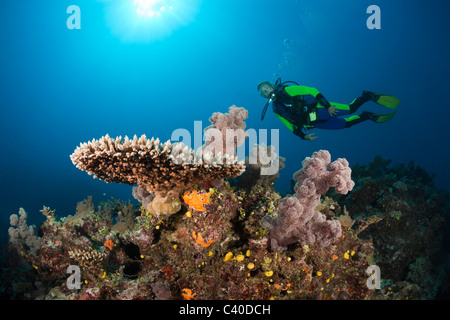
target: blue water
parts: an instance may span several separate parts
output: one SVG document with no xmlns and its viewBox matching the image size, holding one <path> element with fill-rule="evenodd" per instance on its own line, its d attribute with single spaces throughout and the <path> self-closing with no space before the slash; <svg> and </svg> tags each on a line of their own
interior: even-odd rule
<svg viewBox="0 0 450 320">
<path fill-rule="evenodd" d="M 393 159 L 394 163 L 407 163 L 411 161 L 436 175 L 435 182 L 440 188 L 449 189 L 450 173 L 448 169 L 450 113 L 448 94 L 450 67 L 450 43 L 448 39 L 450 3 L 436 0 L 422 1 L 379 0 L 371 1 L 218 0 L 178 1 L 193 6 L 181 26 L 156 41 L 138 29 L 133 37 L 126 29 L 136 17 L 113 6 L 127 1 L 62 0 L 56 1 L 0 1 L 0 132 L 1 136 L 0 179 L 0 235 L 5 240 L 10 216 L 22 206 L 28 213 L 30 222 L 38 223 L 44 219 L 39 212 L 43 205 L 50 206 L 60 216 L 74 214 L 76 203 L 90 195 L 98 202 L 113 197 L 124 200 L 132 199 L 130 186 L 104 183 L 75 168 L 68 157 L 80 143 L 108 134 L 112 136 L 141 134 L 167 141 L 176 128 L 193 129 L 194 121 L 202 121 L 204 127 L 209 125 L 208 119 L 214 111 L 226 112 L 231 104 L 250 110 L 246 128 L 280 130 L 280 154 L 288 160 L 275 187 L 281 192 L 289 192 L 291 175 L 301 167 L 302 159 L 318 149 L 329 149 L 333 158 L 346 157 L 351 164 L 369 162 L 377 155 Z M 256 85 L 263 80 L 275 80 L 277 76 L 317 88 L 330 101 L 349 103 L 364 90 L 386 93 L 399 97 L 402 102 L 394 119 L 384 124 L 367 122 L 345 130 L 335 131 L 313 130 L 319 138 L 313 142 L 297 139 L 269 110 L 263 123 L 260 119 L 261 111 L 266 101 L 257 94 Z M 377 4 L 381 10 L 381 30 L 369 30 L 366 25 L 368 5 Z M 66 8 L 77 4 L 81 10 L 81 29 L 68 30 Z M 391 111 L 370 102 L 363 109 L 382 113 Z"/>
</svg>

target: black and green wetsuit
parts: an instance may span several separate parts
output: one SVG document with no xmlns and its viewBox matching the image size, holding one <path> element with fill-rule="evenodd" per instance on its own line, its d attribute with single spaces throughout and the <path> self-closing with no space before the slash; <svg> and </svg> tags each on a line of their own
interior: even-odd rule
<svg viewBox="0 0 450 320">
<path fill-rule="evenodd" d="M 304 140 L 306 135 L 302 130 L 309 130 L 314 128 L 329 129 L 335 130 L 339 129 L 348 128 L 355 124 L 370 119 L 370 113 L 364 112 L 360 115 L 356 115 L 345 117 L 353 113 L 363 104 L 371 100 L 370 95 L 364 92 L 362 96 L 356 99 L 350 104 L 346 104 L 330 102 L 315 88 L 295 85 L 296 86 L 280 86 L 275 89 L 273 103 L 273 111 L 278 118 L 295 134 Z M 328 109 L 331 105 L 335 107 L 337 114 L 333 116 L 329 114 Z"/>
</svg>

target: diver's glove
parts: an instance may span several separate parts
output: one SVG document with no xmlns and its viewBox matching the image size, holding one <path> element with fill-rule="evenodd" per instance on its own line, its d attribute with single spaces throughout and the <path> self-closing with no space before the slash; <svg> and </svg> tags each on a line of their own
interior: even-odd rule
<svg viewBox="0 0 450 320">
<path fill-rule="evenodd" d="M 313 133 L 305 135 L 305 138 L 303 139 L 307 140 L 312 141 L 318 138 L 317 136 L 312 136 L 315 134 Z"/>
<path fill-rule="evenodd" d="M 330 106 L 327 110 L 330 116 L 332 117 L 337 115 L 338 111 L 337 111 L 335 106 Z"/>
<path fill-rule="evenodd" d="M 302 128 L 297 126 L 294 126 L 294 128 L 293 133 L 297 136 L 304 140 L 307 140 L 312 141 L 318 138 L 317 136 L 313 136 L 314 134 L 315 133 L 307 134 L 303 133 Z"/>
</svg>

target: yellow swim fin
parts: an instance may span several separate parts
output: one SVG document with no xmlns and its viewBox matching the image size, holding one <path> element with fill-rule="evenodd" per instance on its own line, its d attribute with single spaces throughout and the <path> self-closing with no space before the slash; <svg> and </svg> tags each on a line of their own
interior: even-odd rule
<svg viewBox="0 0 450 320">
<path fill-rule="evenodd" d="M 388 108 L 395 109 L 396 109 L 400 102 L 400 99 L 397 98 L 389 95 L 379 94 L 374 93 L 373 95 L 374 97 L 374 102 L 375 102 Z"/>
<path fill-rule="evenodd" d="M 392 119 L 396 113 L 397 112 L 391 112 L 393 113 L 385 114 L 372 114 L 371 117 L 372 120 L 377 123 L 383 123 L 388 121 Z"/>
</svg>

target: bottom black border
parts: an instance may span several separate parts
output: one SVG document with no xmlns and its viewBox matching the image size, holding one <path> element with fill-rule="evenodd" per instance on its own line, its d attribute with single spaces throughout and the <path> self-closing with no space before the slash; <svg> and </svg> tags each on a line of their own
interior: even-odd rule
<svg viewBox="0 0 450 320">
<path fill-rule="evenodd" d="M 280 317 L 298 318 L 307 317 L 314 315 L 320 317 L 364 317 L 380 315 L 389 316 L 402 315 L 402 317 L 432 310 L 436 314 L 440 308 L 444 309 L 448 306 L 449 300 L 435 301 L 384 301 L 306 301 L 302 300 L 284 301 L 214 301 L 210 300 L 204 301 L 120 301 L 113 300 L 109 301 L 0 301 L 4 314 L 10 309 L 16 313 L 31 312 L 35 315 L 44 312 L 51 318 L 69 317 L 74 318 L 87 318 L 91 319 L 96 316 L 103 319 L 107 316 L 111 316 L 115 319 L 131 316 L 141 315 L 147 319 L 159 318 L 163 320 L 182 319 L 238 319 L 242 318 L 261 319 L 281 319 Z"/>
</svg>

